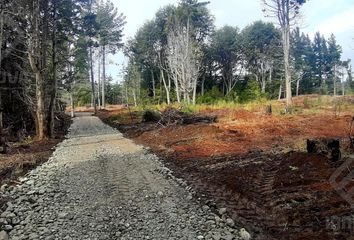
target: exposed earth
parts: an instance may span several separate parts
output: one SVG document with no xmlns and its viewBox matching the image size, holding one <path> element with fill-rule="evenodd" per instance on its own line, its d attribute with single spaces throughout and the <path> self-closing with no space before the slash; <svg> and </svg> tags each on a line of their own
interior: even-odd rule
<svg viewBox="0 0 354 240">
<path fill-rule="evenodd" d="M 85 114 L 75 118 L 67 139 L 60 143 L 49 161 L 31 171 L 24 177 L 20 178 L 20 183 L 15 185 L 2 185 L 0 194 L 9 201 L 3 206 L 0 217 L 0 228 L 5 231 L 0 232 L 0 239 L 5 239 L 8 231 L 10 239 L 86 239 L 234 239 L 239 239 L 239 232 L 233 220 L 229 218 L 227 209 L 221 209 L 214 211 L 208 206 L 201 203 L 183 180 L 174 177 L 171 171 L 164 166 L 155 155 L 148 153 L 144 148 L 125 138 L 119 132 L 104 124 L 96 117 Z"/>
<path fill-rule="evenodd" d="M 303 105 L 304 114 L 286 115 L 266 115 L 262 111 L 248 111 L 244 109 L 204 109 L 198 113 L 206 115 L 217 114 L 219 121 L 212 124 L 168 125 L 164 126 L 155 122 L 141 122 L 141 112 L 131 112 L 126 109 L 106 110 L 99 113 L 100 118 L 111 125 L 116 127 L 128 137 L 139 143 L 149 147 L 150 151 L 158 155 L 176 176 L 185 180 L 211 208 L 226 207 L 235 221 L 251 230 L 257 239 L 350 239 L 354 231 L 353 210 L 348 201 L 338 194 L 334 185 L 329 182 L 330 178 L 343 163 L 354 160 L 352 153 L 347 149 L 348 141 L 348 127 L 352 119 L 352 108 L 343 109 L 339 115 L 335 115 L 332 108 L 326 107 L 313 114 L 306 113 Z M 341 140 L 343 158 L 338 162 L 333 162 L 324 154 L 318 153 L 310 154 L 306 153 L 306 140 L 307 139 L 331 138 Z M 349 174 L 354 168 L 350 163 L 341 175 L 341 179 Z M 295 99 L 297 105 L 304 104 L 302 99 Z"/>
</svg>

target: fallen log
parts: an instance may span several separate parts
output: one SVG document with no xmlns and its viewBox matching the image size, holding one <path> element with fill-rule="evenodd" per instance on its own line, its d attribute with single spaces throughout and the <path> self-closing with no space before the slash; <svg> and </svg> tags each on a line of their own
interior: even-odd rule
<svg viewBox="0 0 354 240">
<path fill-rule="evenodd" d="M 191 117 L 186 117 L 182 119 L 182 124 L 188 125 L 187 124 L 204 123 L 212 123 L 216 122 L 217 118 L 216 116 L 189 116 Z"/>
</svg>

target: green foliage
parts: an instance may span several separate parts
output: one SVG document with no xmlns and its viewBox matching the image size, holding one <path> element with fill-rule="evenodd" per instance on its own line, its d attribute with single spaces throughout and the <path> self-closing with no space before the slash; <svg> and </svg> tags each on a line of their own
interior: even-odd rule
<svg viewBox="0 0 354 240">
<path fill-rule="evenodd" d="M 188 114 L 197 113 L 198 111 L 198 106 L 196 105 L 188 104 L 184 106 L 183 107 L 181 111 Z"/>
<path fill-rule="evenodd" d="M 239 97 L 239 102 L 241 103 L 245 103 L 257 100 L 260 100 L 265 97 L 262 93 L 259 85 L 256 81 L 252 80 L 250 81 L 248 81 L 246 85 L 242 90 L 241 88 L 238 95 Z"/>
<path fill-rule="evenodd" d="M 83 106 L 91 103 L 91 89 L 89 85 L 80 85 L 82 86 L 78 86 L 76 92 L 75 97 L 76 95 L 76 102 L 77 106 Z"/>
<path fill-rule="evenodd" d="M 97 29 L 97 33 L 99 40 L 99 44 L 102 46 L 108 46 L 109 52 L 115 53 L 117 49 L 121 48 L 123 46 L 122 41 L 123 33 L 123 28 L 125 24 L 125 18 L 123 14 L 118 14 L 117 8 L 115 8 L 114 4 L 108 0 L 102 1 L 98 4 L 96 14 Z"/>
<path fill-rule="evenodd" d="M 210 91 L 206 92 L 203 96 L 199 96 L 197 99 L 197 103 L 200 104 L 204 103 L 205 104 L 211 104 L 216 103 L 216 102 L 224 97 L 223 93 L 220 91 L 218 87 L 214 86 Z"/>
</svg>

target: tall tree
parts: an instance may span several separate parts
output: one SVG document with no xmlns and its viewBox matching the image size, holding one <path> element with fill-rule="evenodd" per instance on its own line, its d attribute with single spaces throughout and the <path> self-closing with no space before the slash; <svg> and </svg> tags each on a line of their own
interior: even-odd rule
<svg viewBox="0 0 354 240">
<path fill-rule="evenodd" d="M 257 81 L 260 83 L 263 94 L 266 92 L 266 85 L 267 81 L 272 82 L 272 75 L 274 68 L 275 59 L 282 55 L 279 52 L 280 48 L 279 47 L 281 41 L 280 38 L 280 32 L 275 28 L 273 24 L 269 23 L 265 23 L 261 21 L 258 21 L 248 26 L 242 31 L 243 43 L 243 47 L 249 71 L 255 75 Z"/>
<path fill-rule="evenodd" d="M 220 72 L 226 94 L 229 94 L 235 86 L 240 75 L 240 71 L 242 71 L 243 67 L 243 54 L 241 44 L 241 37 L 238 28 L 233 27 L 229 26 L 225 26 L 220 29 L 216 30 L 211 36 L 210 45 L 208 49 L 211 58 L 217 67 L 215 70 Z M 236 76 L 235 72 L 239 74 Z"/>
<path fill-rule="evenodd" d="M 296 96 L 299 96 L 300 92 L 300 82 L 303 82 L 304 79 L 307 79 L 308 83 L 305 83 L 305 85 L 302 89 L 304 93 L 307 87 L 309 88 L 308 84 L 311 84 L 311 67 L 310 65 L 312 57 L 312 50 L 311 41 L 309 37 L 302 33 L 301 33 L 299 28 L 295 28 L 291 35 L 292 42 L 291 49 L 291 54 L 293 61 L 293 68 L 294 70 L 293 75 L 296 82 Z"/>
<path fill-rule="evenodd" d="M 340 67 L 340 62 L 342 50 L 340 46 L 337 43 L 334 34 L 332 34 L 327 42 L 328 48 L 328 57 L 327 62 L 329 66 L 332 80 L 333 88 L 333 96 L 337 95 L 337 85 L 338 71 Z"/>
<path fill-rule="evenodd" d="M 98 33 L 99 43 L 102 48 L 102 64 L 103 68 L 102 85 L 101 89 L 102 91 L 102 103 L 103 109 L 105 106 L 105 94 L 106 72 L 106 53 L 114 53 L 123 46 L 122 41 L 123 32 L 123 28 L 125 24 L 125 18 L 123 14 L 119 14 L 113 3 L 108 0 L 104 1 L 101 0 L 97 7 L 97 13 Z"/>
<path fill-rule="evenodd" d="M 280 26 L 282 34 L 282 41 L 284 57 L 285 82 L 286 88 L 286 99 L 287 111 L 291 110 L 292 104 L 292 93 L 291 80 L 290 57 L 290 34 L 291 28 L 298 17 L 300 12 L 300 8 L 307 0 L 263 0 L 264 5 L 265 7 L 264 11 L 268 12 L 269 16 L 276 17 Z"/>
<path fill-rule="evenodd" d="M 32 70 L 35 75 L 36 83 L 35 82 L 36 90 L 36 130 L 38 139 L 41 140 L 48 137 L 48 131 L 46 123 L 45 104 L 45 91 L 44 87 L 45 81 L 45 73 L 47 66 L 47 54 L 48 26 L 48 1 L 34 0 L 28 3 L 27 8 L 29 15 L 30 29 L 28 33 L 29 44 L 28 47 L 28 57 L 30 65 Z M 40 16 L 44 16 L 43 18 Z"/>
<path fill-rule="evenodd" d="M 191 29 L 188 22 L 186 28 L 178 23 L 175 24 L 174 30 L 170 31 L 168 38 L 168 63 L 172 79 L 174 79 L 177 97 L 184 95 L 183 96 L 184 103 L 191 104 L 191 93 L 193 94 L 192 103 L 195 104 L 196 100 L 196 94 L 197 82 L 200 65 L 198 58 L 200 51 L 197 46 L 190 34 Z"/>
</svg>

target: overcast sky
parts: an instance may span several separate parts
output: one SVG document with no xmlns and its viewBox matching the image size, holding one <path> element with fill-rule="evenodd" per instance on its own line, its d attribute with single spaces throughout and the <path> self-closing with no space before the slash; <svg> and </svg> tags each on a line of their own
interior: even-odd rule
<svg viewBox="0 0 354 240">
<path fill-rule="evenodd" d="M 342 58 L 345 59 L 351 58 L 354 62 L 354 0 L 310 0 L 302 7 L 303 18 L 300 26 L 303 31 L 313 36 L 316 31 L 319 31 L 328 38 L 334 32 L 338 42 L 343 48 L 343 53 Z M 257 20 L 271 21 L 263 17 L 261 0 L 210 0 L 208 7 L 215 18 L 215 24 L 217 28 L 225 25 L 237 26 L 241 29 Z M 124 30 L 124 41 L 129 38 L 133 37 L 138 29 L 145 21 L 153 18 L 157 10 L 162 7 L 169 4 L 177 4 L 179 0 L 112 0 L 119 11 L 125 15 L 127 23 Z M 114 80 L 120 80 L 121 65 L 126 63 L 126 61 L 121 53 L 110 57 L 110 64 L 108 73 L 111 74 Z"/>
</svg>

